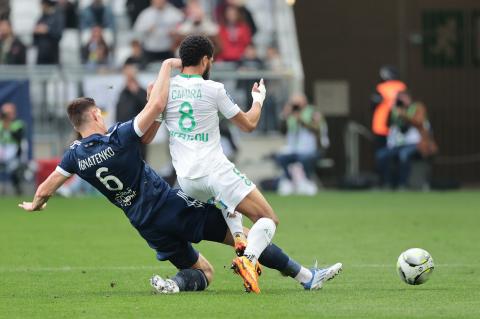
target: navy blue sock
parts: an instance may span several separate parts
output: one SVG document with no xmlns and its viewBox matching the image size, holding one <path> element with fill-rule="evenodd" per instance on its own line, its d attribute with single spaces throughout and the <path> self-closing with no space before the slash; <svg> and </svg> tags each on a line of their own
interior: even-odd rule
<svg viewBox="0 0 480 319">
<path fill-rule="evenodd" d="M 273 244 L 268 245 L 259 258 L 259 262 L 266 267 L 280 271 L 283 275 L 288 276 L 294 278 L 300 272 L 301 266 L 300 264 L 293 260 L 280 249 L 279 247 L 272 243 Z"/>
<path fill-rule="evenodd" d="M 208 285 L 208 281 L 205 275 L 202 270 L 198 269 L 185 269 L 181 270 L 171 279 L 176 282 L 178 286 L 180 291 L 200 291 L 205 290 Z"/>
</svg>

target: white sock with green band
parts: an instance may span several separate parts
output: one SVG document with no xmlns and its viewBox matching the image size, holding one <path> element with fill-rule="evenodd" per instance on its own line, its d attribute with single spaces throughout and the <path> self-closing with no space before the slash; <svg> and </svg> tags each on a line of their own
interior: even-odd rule
<svg viewBox="0 0 480 319">
<path fill-rule="evenodd" d="M 223 208 L 222 210 L 222 214 L 232 235 L 234 235 L 237 233 L 243 233 L 242 214 L 238 213 L 240 212 L 229 213 L 227 209 Z"/>
<path fill-rule="evenodd" d="M 262 253 L 265 249 L 271 242 L 276 230 L 276 226 L 272 219 L 268 218 L 260 218 L 252 227 L 249 232 L 247 240 L 248 240 L 248 243 L 244 253 L 244 255 L 248 258 L 255 264 L 257 260 Z"/>
</svg>

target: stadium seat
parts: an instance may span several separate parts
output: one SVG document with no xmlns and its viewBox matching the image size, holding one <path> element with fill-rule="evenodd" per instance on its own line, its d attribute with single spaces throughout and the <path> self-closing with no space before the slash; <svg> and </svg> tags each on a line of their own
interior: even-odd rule
<svg viewBox="0 0 480 319">
<path fill-rule="evenodd" d="M 41 16 L 40 0 L 16 0 L 14 1 L 10 1 L 11 5 L 11 14 L 10 19 L 11 19 L 14 31 L 17 34 L 28 44 L 30 44 L 32 40 L 31 34 L 37 20 Z"/>
<path fill-rule="evenodd" d="M 62 38 L 60 42 L 60 57 L 62 65 L 80 65 L 80 51 L 81 49 L 79 41 L 79 31 L 71 29 L 68 29 L 63 32 Z"/>
</svg>

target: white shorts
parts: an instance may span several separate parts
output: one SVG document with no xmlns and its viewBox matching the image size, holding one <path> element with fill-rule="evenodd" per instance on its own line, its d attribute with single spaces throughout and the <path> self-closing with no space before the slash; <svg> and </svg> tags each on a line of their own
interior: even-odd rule
<svg viewBox="0 0 480 319">
<path fill-rule="evenodd" d="M 233 213 L 238 205 L 256 186 L 253 182 L 249 180 L 246 176 L 236 169 L 233 164 L 229 163 L 229 165 L 222 166 L 207 176 L 191 179 L 178 177 L 178 182 L 182 190 L 189 196 L 201 201 L 219 203 L 231 213 Z"/>
</svg>

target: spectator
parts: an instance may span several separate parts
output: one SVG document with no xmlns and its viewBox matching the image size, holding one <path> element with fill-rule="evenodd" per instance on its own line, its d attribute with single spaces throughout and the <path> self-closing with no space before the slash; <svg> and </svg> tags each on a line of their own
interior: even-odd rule
<svg viewBox="0 0 480 319">
<path fill-rule="evenodd" d="M 37 48 L 37 64 L 59 64 L 59 44 L 64 28 L 64 19 L 61 11 L 55 9 L 56 2 L 52 0 L 42 0 L 42 14 L 35 26 L 33 34 L 34 38 L 34 44 Z"/>
<path fill-rule="evenodd" d="M 284 177 L 281 181 L 279 187 L 279 193 L 284 194 L 290 194 L 295 190 L 300 193 L 307 194 L 315 194 L 317 190 L 317 186 L 312 180 L 315 170 L 315 164 L 322 154 L 322 151 L 329 147 L 328 128 L 325 120 L 320 112 L 316 111 L 314 107 L 308 104 L 306 97 L 303 95 L 295 95 L 285 107 L 282 116 L 285 121 L 286 126 L 287 142 L 286 149 L 281 153 L 275 156 L 277 164 L 283 169 Z M 300 163 L 303 170 L 303 177 L 295 181 L 289 169 L 290 165 L 295 163 Z"/>
<path fill-rule="evenodd" d="M 8 19 L 10 14 L 10 7 L 9 0 L 0 0 L 0 18 L 1 20 Z"/>
<path fill-rule="evenodd" d="M 262 59 L 261 60 L 258 56 L 257 50 L 253 44 L 249 44 L 245 49 L 244 54 L 239 64 L 240 69 L 249 70 L 260 70 L 264 69 L 265 65 Z"/>
<path fill-rule="evenodd" d="M 143 108 L 147 99 L 147 91 L 141 87 L 137 79 L 137 69 L 135 65 L 131 64 L 125 64 L 123 68 L 123 73 L 125 81 L 125 86 L 120 95 L 116 109 L 116 122 L 125 122 L 134 118 Z M 145 160 L 147 155 L 146 145 L 142 143 L 141 148 L 142 156 Z"/>
<path fill-rule="evenodd" d="M 217 22 L 224 25 L 225 10 L 226 12 L 227 7 L 232 5 L 237 7 L 239 10 L 241 15 L 244 17 L 245 21 L 249 27 L 252 36 L 256 34 L 257 28 L 253 17 L 250 11 L 244 4 L 244 0 L 221 0 L 215 10 L 215 14 Z"/>
<path fill-rule="evenodd" d="M 115 30 L 114 17 L 112 10 L 109 6 L 104 4 L 102 0 L 93 0 L 92 4 L 87 7 L 82 11 L 80 19 L 80 26 L 81 30 L 85 30 L 90 29 L 96 26 L 99 26 L 104 29 L 109 29 L 113 31 Z"/>
<path fill-rule="evenodd" d="M 100 67 L 108 67 L 110 62 L 109 55 L 109 49 L 107 44 L 103 36 L 103 31 L 100 26 L 96 26 L 91 29 L 91 37 L 87 44 L 82 48 L 82 63 L 86 65 L 88 69 L 95 70 Z"/>
<path fill-rule="evenodd" d="M 388 134 L 388 120 L 390 112 L 395 102 L 398 93 L 407 89 L 406 84 L 400 80 L 399 72 L 396 67 L 387 65 L 381 67 L 379 74 L 382 81 L 377 85 L 376 90 L 371 97 L 371 104 L 374 110 L 372 121 L 372 130 L 375 136 L 376 150 L 378 150 L 385 147 Z"/>
<path fill-rule="evenodd" d="M 268 69 L 277 71 L 282 69 L 283 67 L 283 63 L 279 52 L 277 48 L 273 46 L 271 46 L 267 48 L 266 57 L 266 62 Z"/>
<path fill-rule="evenodd" d="M 219 43 L 218 38 L 219 29 L 218 25 L 211 20 L 208 16 L 206 16 L 204 11 L 199 0 L 189 0 L 185 10 L 186 14 L 186 18 L 184 22 L 178 27 L 177 32 L 177 46 L 186 36 L 191 35 L 202 35 L 208 37 L 217 47 Z"/>
<path fill-rule="evenodd" d="M 125 64 L 132 64 L 136 66 L 139 70 L 144 70 L 146 67 L 146 63 L 141 44 L 138 40 L 132 40 L 131 43 L 131 55 L 126 59 Z"/>
<path fill-rule="evenodd" d="M 26 64 L 26 49 L 22 42 L 13 34 L 11 25 L 8 20 L 0 20 L 0 64 Z"/>
<path fill-rule="evenodd" d="M 376 155 L 378 169 L 381 174 L 382 181 L 384 186 L 395 186 L 395 178 L 392 164 L 398 160 L 398 183 L 396 183 L 399 188 L 403 188 L 407 186 L 410 173 L 410 168 L 412 160 L 416 158 L 427 158 L 435 154 L 438 150 L 437 146 L 432 137 L 430 124 L 428 120 L 425 106 L 420 102 L 413 102 L 409 93 L 405 91 L 399 93 L 395 105 L 392 109 L 390 117 L 390 128 L 387 140 L 387 146 L 379 150 Z"/>
<path fill-rule="evenodd" d="M 140 13 L 145 9 L 149 7 L 150 1 L 151 0 L 127 0 L 126 5 L 127 9 L 127 13 L 129 17 L 132 28 L 133 27 Z"/>
<path fill-rule="evenodd" d="M 22 156 L 23 154 L 22 146 L 25 134 L 25 129 L 23 121 L 16 119 L 16 106 L 12 103 L 7 103 L 1 106 L 0 113 L 0 167 L 1 171 L 6 173 L 12 183 L 12 184 L 17 195 L 22 194 L 21 179 Z"/>
<path fill-rule="evenodd" d="M 218 54 L 217 59 L 221 61 L 231 61 L 238 62 L 243 56 L 245 49 L 251 42 L 251 33 L 248 25 L 244 22 L 238 7 L 234 6 L 228 6 L 225 11 L 224 24 L 221 23 L 219 35 L 222 48 L 220 53 Z"/>
<path fill-rule="evenodd" d="M 78 8 L 78 0 L 58 0 L 58 8 L 62 13 L 64 17 L 65 25 L 65 29 L 77 29 L 79 25 L 79 19 L 77 14 Z"/>
<path fill-rule="evenodd" d="M 174 31 L 177 26 L 183 19 L 183 13 L 167 2 L 167 0 L 152 0 L 151 5 L 140 14 L 134 26 L 135 31 L 142 35 L 144 52 L 147 62 L 161 61 L 173 57 L 174 35 Z"/>
</svg>

